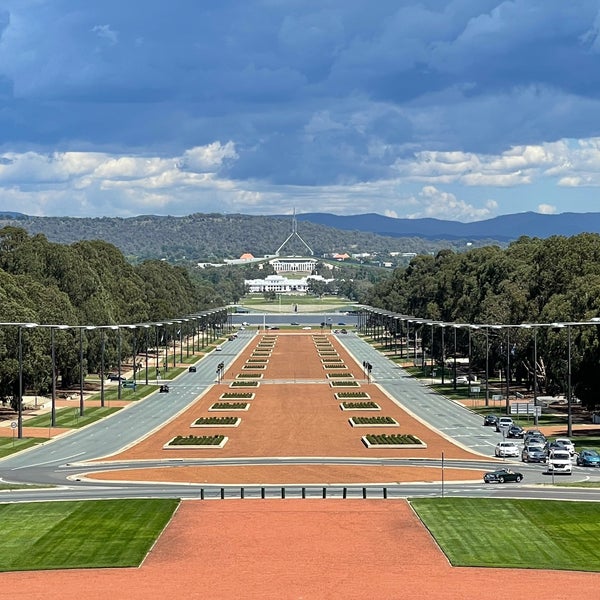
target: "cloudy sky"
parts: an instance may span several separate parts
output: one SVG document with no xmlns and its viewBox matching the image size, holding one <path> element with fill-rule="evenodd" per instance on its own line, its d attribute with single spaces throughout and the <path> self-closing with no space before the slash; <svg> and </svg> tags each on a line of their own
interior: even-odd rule
<svg viewBox="0 0 600 600">
<path fill-rule="evenodd" d="M 433 217 L 467 222 L 523 211 L 550 213 L 600 211 L 600 0 L 143 0 L 0 0 L 0 209 L 42 216 L 85 216 L 184 215 L 195 213 L 289 214 L 293 211 L 350 214 L 373 212 L 401 218 Z"/>
</svg>

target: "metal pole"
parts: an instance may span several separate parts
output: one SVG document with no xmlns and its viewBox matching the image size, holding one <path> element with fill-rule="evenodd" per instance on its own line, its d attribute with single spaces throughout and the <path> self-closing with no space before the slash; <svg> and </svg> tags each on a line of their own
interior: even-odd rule
<svg viewBox="0 0 600 600">
<path fill-rule="evenodd" d="M 54 327 L 50 327 L 51 335 L 51 350 L 52 372 L 52 385 L 51 408 L 51 427 L 56 427 L 56 367 L 55 344 Z"/>
<path fill-rule="evenodd" d="M 486 327 L 486 387 L 485 406 L 488 407 L 489 405 L 489 327 Z"/>
<path fill-rule="evenodd" d="M 79 394 L 80 398 L 79 405 L 79 415 L 82 416 L 84 415 L 83 385 L 84 383 L 83 360 L 83 327 L 80 327 L 80 338 L 79 342 L 80 350 L 80 371 Z"/>
<path fill-rule="evenodd" d="M 100 393 L 101 407 L 105 407 L 105 396 L 104 381 L 105 377 L 104 373 L 105 369 L 105 333 L 103 328 L 101 328 L 101 352 L 100 375 Z"/>
<path fill-rule="evenodd" d="M 121 393 L 122 389 L 121 382 L 121 332 L 120 327 L 117 326 L 118 337 L 117 344 L 117 350 L 118 354 L 117 358 L 118 362 L 118 390 L 117 394 L 118 396 L 118 400 L 121 400 Z"/>
<path fill-rule="evenodd" d="M 567 436 L 570 437 L 572 436 L 572 397 L 571 364 L 571 331 L 570 326 L 571 325 L 567 324 L 568 350 L 568 360 L 567 383 L 567 409 L 568 413 L 567 432 Z"/>
<path fill-rule="evenodd" d="M 534 413 L 534 425 L 537 426 L 538 424 L 537 401 L 537 330 L 534 326 L 534 349 L 533 382 Z"/>
<path fill-rule="evenodd" d="M 149 358 L 149 330 L 150 326 L 146 324 L 145 329 L 145 342 L 146 346 L 145 355 L 145 385 L 148 385 L 148 380 Z"/>
<path fill-rule="evenodd" d="M 505 406 L 506 414 L 509 415 L 510 413 L 510 360 L 510 352 L 511 354 L 510 345 L 510 330 L 511 329 L 507 328 L 507 350 L 506 373 L 506 401 Z"/>
<path fill-rule="evenodd" d="M 22 414 L 23 379 L 22 338 L 22 327 L 19 325 L 18 332 L 18 364 L 19 368 L 18 391 L 18 414 L 17 423 L 18 427 L 17 432 L 18 438 L 22 439 L 23 435 Z"/>
<path fill-rule="evenodd" d="M 454 327 L 454 350 L 453 371 L 454 381 L 453 388 L 456 392 L 457 385 L 456 383 L 457 373 L 457 356 L 456 358 L 457 350 L 457 329 L 458 328 Z M 470 384 L 470 377 L 469 379 L 469 386 Z"/>
</svg>

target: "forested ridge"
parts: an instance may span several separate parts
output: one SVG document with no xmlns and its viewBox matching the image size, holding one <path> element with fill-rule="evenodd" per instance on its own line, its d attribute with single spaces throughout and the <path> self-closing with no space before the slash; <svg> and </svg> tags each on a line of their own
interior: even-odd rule
<svg viewBox="0 0 600 600">
<path fill-rule="evenodd" d="M 235 259 L 248 252 L 258 257 L 274 254 L 292 232 L 292 217 L 288 218 L 234 214 L 196 214 L 181 217 L 148 215 L 127 218 L 111 217 L 87 218 L 61 217 L 30 217 L 11 218 L 9 214 L 0 219 L 0 226 L 17 226 L 33 234 L 41 233 L 50 241 L 67 244 L 83 240 L 103 240 L 117 246 L 132 262 L 149 258 L 165 259 L 170 261 L 221 262 L 225 259 Z M 465 248 L 465 241 L 430 241 L 417 237 L 388 237 L 362 231 L 345 231 L 308 222 L 297 223 L 298 234 L 311 248 L 316 256 L 334 253 L 371 253 L 410 252 L 421 253 L 434 252 L 444 248 Z M 307 247 L 294 235 L 285 248 L 285 254 L 307 254 Z"/>
<path fill-rule="evenodd" d="M 419 256 L 413 259 L 408 267 L 396 269 L 390 277 L 375 284 L 367 301 L 370 305 L 398 313 L 450 323 L 501 324 L 591 322 L 586 326 L 536 328 L 539 357 L 538 377 L 542 368 L 547 375 L 539 382 L 547 392 L 565 392 L 567 387 L 568 336 L 571 337 L 571 368 L 574 393 L 591 407 L 600 404 L 600 386 L 598 380 L 600 369 L 600 325 L 589 320 L 600 316 L 600 234 L 581 234 L 573 237 L 554 236 L 546 239 L 522 237 L 504 249 L 497 247 L 482 247 L 460 253 L 444 250 L 433 256 Z M 507 342 L 510 346 L 511 377 L 526 379 L 530 376 L 534 342 L 531 328 L 516 328 L 492 330 L 491 352 L 493 368 L 505 368 Z M 459 329 L 458 349 L 466 355 L 467 331 Z M 473 342 L 479 350 L 479 361 L 483 361 L 482 336 L 473 335 Z M 448 347 L 452 352 L 452 341 L 448 335 Z"/>
<path fill-rule="evenodd" d="M 215 285 L 197 278 L 182 266 L 174 266 L 165 261 L 149 260 L 133 266 L 116 247 L 102 240 L 81 241 L 68 245 L 51 243 L 41 234 L 30 236 L 23 228 L 7 227 L 0 230 L 0 321 L 4 323 L 24 323 L 102 326 L 154 322 L 197 313 L 205 309 L 222 306 L 224 302 Z M 35 389 L 37 394 L 47 392 L 51 383 L 49 329 L 33 328 L 23 335 L 23 369 L 24 385 Z M 0 398 L 14 397 L 17 378 L 17 327 L 0 327 Z M 68 385 L 79 377 L 78 331 L 73 330 L 56 331 L 56 359 L 62 384 Z M 86 333 L 85 371 L 97 372 L 99 357 L 98 330 Z M 117 361 L 114 336 L 107 335 L 106 364 L 107 369 Z M 132 336 L 122 335 L 122 356 L 131 354 Z M 229 286 L 233 294 L 236 286 L 243 292 L 243 283 L 234 282 Z"/>
</svg>

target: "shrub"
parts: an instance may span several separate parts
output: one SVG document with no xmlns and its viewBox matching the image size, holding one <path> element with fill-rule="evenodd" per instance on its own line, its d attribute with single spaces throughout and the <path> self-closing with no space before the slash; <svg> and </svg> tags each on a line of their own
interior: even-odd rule
<svg viewBox="0 0 600 600">
<path fill-rule="evenodd" d="M 356 424 L 367 425 L 367 424 L 380 425 L 397 425 L 397 422 L 392 417 L 386 416 L 378 416 L 366 417 L 358 416 L 356 417 L 351 417 L 352 421 Z"/>
<path fill-rule="evenodd" d="M 370 434 L 365 436 L 368 442 L 373 445 L 388 445 L 411 444 L 422 444 L 420 439 L 410 434 Z"/>
<path fill-rule="evenodd" d="M 238 417 L 224 416 L 219 417 L 201 417 L 196 420 L 193 424 L 202 425 L 233 425 L 238 421 Z"/>
<path fill-rule="evenodd" d="M 218 445 L 222 442 L 225 437 L 224 435 L 202 436 L 198 436 L 191 435 L 187 436 L 176 436 L 168 445 L 177 445 L 181 446 L 190 445 Z"/>
<path fill-rule="evenodd" d="M 347 409 L 378 409 L 379 405 L 371 400 L 367 402 L 342 402 L 342 406 Z"/>
<path fill-rule="evenodd" d="M 210 407 L 213 409 L 239 410 L 243 410 L 248 407 L 248 403 L 242 402 L 216 402 Z"/>
</svg>

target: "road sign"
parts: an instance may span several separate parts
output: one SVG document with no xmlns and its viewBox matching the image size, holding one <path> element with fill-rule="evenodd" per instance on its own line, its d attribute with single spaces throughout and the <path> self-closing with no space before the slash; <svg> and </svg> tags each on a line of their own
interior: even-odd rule
<svg viewBox="0 0 600 600">
<path fill-rule="evenodd" d="M 12 421 L 10 425 L 12 429 L 16 429 L 18 425 L 19 424 L 15 421 Z"/>
<path fill-rule="evenodd" d="M 541 415 L 541 406 L 536 406 L 532 403 L 512 403 L 510 406 L 510 410 L 511 414 L 533 414 L 539 416 Z"/>
</svg>

